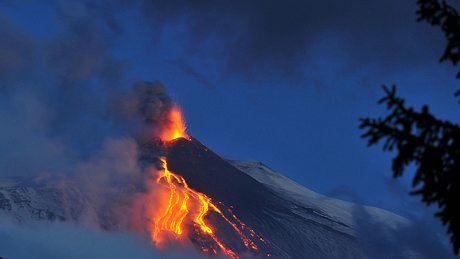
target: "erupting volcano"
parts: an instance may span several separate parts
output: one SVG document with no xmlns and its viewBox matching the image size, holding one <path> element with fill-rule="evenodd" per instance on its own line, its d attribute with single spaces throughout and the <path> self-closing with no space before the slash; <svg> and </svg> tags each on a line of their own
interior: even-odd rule
<svg viewBox="0 0 460 259">
<path fill-rule="evenodd" d="M 136 140 L 139 150 L 137 161 L 144 174 L 139 189 L 139 196 L 135 196 L 131 213 L 132 228 L 148 237 L 154 245 L 165 252 L 171 247 L 191 245 L 206 256 L 221 255 L 232 258 L 264 257 L 289 258 L 366 258 L 357 241 L 356 232 L 351 216 L 353 207 L 342 202 L 332 201 L 295 184 L 290 180 L 276 173 L 260 163 L 254 162 L 249 163 L 226 160 L 186 133 L 186 124 L 180 108 L 169 97 L 161 83 L 143 81 L 138 83 L 132 95 L 127 97 L 127 106 L 135 117 L 140 115 L 144 122 Z"/>
<path fill-rule="evenodd" d="M 98 160 L 83 169 L 99 170 L 99 163 L 109 164 L 108 176 L 112 176 L 112 153 L 119 150 L 125 155 L 124 148 L 133 148 L 128 159 L 116 167 L 120 172 L 103 181 L 104 185 L 96 184 L 96 192 L 74 182 L 55 184 L 44 179 L 8 179 L 0 182 L 0 213 L 4 213 L 19 221 L 36 220 L 87 222 L 88 215 L 94 215 L 97 226 L 109 232 L 113 230 L 133 231 L 151 241 L 152 245 L 166 253 L 179 246 L 194 247 L 206 257 L 220 255 L 232 258 L 265 258 L 271 256 L 277 258 L 316 258 L 320 259 L 341 258 L 376 258 L 366 250 L 369 231 L 362 232 L 363 226 L 386 231 L 390 245 L 399 234 L 398 228 L 413 227 L 411 222 L 389 212 L 326 197 L 307 189 L 259 162 L 248 162 L 228 160 L 220 156 L 194 138 L 187 134 L 185 121 L 179 108 L 168 96 L 160 82 L 140 81 L 122 104 L 135 127 L 135 139 L 123 145 L 108 146 L 110 160 L 103 156 L 102 162 Z M 395 258 L 423 258 L 417 249 L 408 247 L 388 257 Z M 309 170 L 307 164 L 298 170 Z"/>
<path fill-rule="evenodd" d="M 217 225 L 221 226 L 225 229 L 229 226 L 238 237 L 246 249 L 250 252 L 257 253 L 259 249 L 254 240 L 266 246 L 266 242 L 254 230 L 250 228 L 237 217 L 232 211 L 223 204 L 215 201 L 210 197 L 203 193 L 190 188 L 185 178 L 169 170 L 167 161 L 167 157 L 161 156 L 160 160 L 162 164 L 162 169 L 157 172 L 156 179 L 157 188 L 162 189 L 162 195 L 156 195 L 155 199 L 162 199 L 154 203 L 159 205 L 154 211 L 150 213 L 152 218 L 152 224 L 148 227 L 153 243 L 160 246 L 166 238 L 170 240 L 171 235 L 174 239 L 180 240 L 185 238 L 194 239 L 199 245 L 202 252 L 209 254 L 218 254 L 222 253 L 232 258 L 240 258 L 234 248 L 227 244 L 224 240 L 229 238 L 224 237 L 225 233 L 220 231 Z M 179 107 L 173 104 L 170 109 L 166 114 L 165 124 L 162 128 L 160 136 L 161 141 L 167 146 L 173 146 L 175 140 L 180 138 L 189 141 L 193 141 L 186 133 L 186 124 Z M 227 223 L 227 227 L 222 226 Z"/>
</svg>

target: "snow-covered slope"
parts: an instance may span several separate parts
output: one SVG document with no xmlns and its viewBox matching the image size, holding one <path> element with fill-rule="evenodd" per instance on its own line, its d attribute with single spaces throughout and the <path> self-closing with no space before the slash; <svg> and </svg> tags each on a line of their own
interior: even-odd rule
<svg viewBox="0 0 460 259">
<path fill-rule="evenodd" d="M 365 206 L 328 197 L 314 192 L 286 177 L 274 171 L 262 163 L 253 161 L 251 162 L 235 161 L 229 160 L 229 162 L 242 171 L 246 173 L 261 183 L 267 186 L 278 194 L 303 206 L 313 208 L 346 225 L 350 227 L 343 230 L 352 232 L 357 222 L 364 220 L 371 220 L 375 222 L 380 222 L 391 228 L 396 228 L 406 224 L 410 224 L 410 221 L 396 214 L 378 208 Z M 365 219 L 355 218 L 363 214 L 369 217 Z M 355 213 L 356 210 L 360 210 L 360 213 Z"/>
<path fill-rule="evenodd" d="M 58 220 L 62 221 L 68 219 L 72 219 L 73 217 L 78 215 L 79 200 L 72 196 L 72 202 L 66 203 L 66 195 L 58 188 L 47 188 L 31 181 L 27 181 L 16 179 L 0 179 L 0 210 L 12 217 L 19 222 L 31 220 Z"/>
<path fill-rule="evenodd" d="M 424 232 L 425 228 L 405 218 L 385 210 L 332 198 L 316 193 L 286 177 L 276 172 L 267 166 L 257 161 L 241 161 L 227 160 L 234 166 L 294 204 L 290 209 L 306 221 L 312 219 L 311 212 L 322 216 L 313 220 L 324 225 L 329 225 L 333 229 L 340 232 L 349 234 L 355 242 L 345 242 L 358 250 L 351 250 L 344 254 L 329 253 L 325 256 L 321 254 L 318 258 L 414 258 L 455 258 L 450 252 L 448 243 L 443 234 L 439 236 L 431 232 Z M 324 217 L 332 221 L 317 221 Z M 317 258 L 312 255 L 305 258 Z M 334 239 L 334 236 L 323 232 Z"/>
<path fill-rule="evenodd" d="M 38 179 L 14 178 L 2 178 L 0 181 L 0 216 L 6 217 L 18 223 L 41 220 L 56 221 L 62 221 L 95 225 L 103 229 L 115 229 L 116 224 L 113 214 L 104 209 L 99 209 L 94 206 L 93 197 L 89 197 L 74 185 L 70 183 L 62 182 L 54 182 L 52 183 Z"/>
</svg>

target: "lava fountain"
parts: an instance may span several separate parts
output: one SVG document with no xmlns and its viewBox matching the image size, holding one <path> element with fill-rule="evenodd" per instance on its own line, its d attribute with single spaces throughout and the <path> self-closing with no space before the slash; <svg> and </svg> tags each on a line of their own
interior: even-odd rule
<svg viewBox="0 0 460 259">
<path fill-rule="evenodd" d="M 219 229 L 207 218 L 211 214 L 217 217 L 231 228 L 249 252 L 257 253 L 258 247 L 252 239 L 256 239 L 263 244 L 266 245 L 265 241 L 235 215 L 232 210 L 221 203 L 214 201 L 205 194 L 190 188 L 185 179 L 181 176 L 169 170 L 167 162 L 167 157 L 161 156 L 160 160 L 162 163 L 162 169 L 155 172 L 153 176 L 155 180 L 154 188 L 161 190 L 161 195 L 152 196 L 151 199 L 159 199 L 154 202 L 157 206 L 148 214 L 152 216 L 148 228 L 152 242 L 157 246 L 161 246 L 164 240 L 184 240 L 190 237 L 192 233 L 198 234 L 203 239 L 209 240 L 205 245 L 201 243 L 201 252 L 209 254 L 223 254 L 232 258 L 239 258 L 237 251 L 228 245 L 220 238 L 224 233 L 219 233 Z M 184 138 L 190 141 L 191 139 L 186 133 L 186 124 L 179 107 L 173 105 L 167 114 L 168 117 L 160 135 L 161 140 L 167 145 L 177 138 Z"/>
<path fill-rule="evenodd" d="M 182 113 L 181 109 L 177 106 L 173 104 L 167 113 L 166 117 L 166 121 L 165 125 L 162 125 L 162 129 L 159 137 L 162 141 L 167 142 L 178 138 L 182 138 L 191 139 L 186 133 L 186 124 L 184 119 Z"/>
</svg>

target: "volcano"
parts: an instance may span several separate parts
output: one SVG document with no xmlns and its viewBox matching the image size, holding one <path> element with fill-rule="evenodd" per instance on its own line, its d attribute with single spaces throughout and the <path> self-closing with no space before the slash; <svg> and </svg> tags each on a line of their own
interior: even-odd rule
<svg viewBox="0 0 460 259">
<path fill-rule="evenodd" d="M 213 233 L 222 246 L 232 253 L 226 253 L 213 239 L 206 235 L 192 222 L 184 223 L 184 230 L 189 230 L 185 236 L 198 250 L 209 255 L 217 254 L 243 258 L 251 257 L 298 258 L 370 258 L 360 243 L 359 232 L 359 225 L 365 223 L 376 224 L 387 230 L 395 229 L 412 223 L 406 219 L 387 211 L 330 198 L 316 193 L 275 172 L 261 162 L 247 162 L 227 160 L 218 155 L 194 138 L 190 137 L 171 140 L 165 143 L 144 146 L 141 150 L 139 163 L 154 164 L 159 162 L 151 155 L 160 153 L 167 160 L 167 169 L 183 178 L 187 183 L 189 188 L 210 198 L 222 215 L 211 209 L 201 218 L 207 225 L 213 228 Z M 33 180 L 8 179 L 0 181 L 0 211 L 20 221 L 40 220 L 63 221 L 80 221 L 92 197 L 88 197 L 74 186 L 58 186 L 38 183 Z M 120 225 L 110 208 L 97 208 L 91 207 L 103 229 L 108 231 L 119 229 Z M 418 258 L 417 251 L 405 251 L 400 258 Z"/>
</svg>

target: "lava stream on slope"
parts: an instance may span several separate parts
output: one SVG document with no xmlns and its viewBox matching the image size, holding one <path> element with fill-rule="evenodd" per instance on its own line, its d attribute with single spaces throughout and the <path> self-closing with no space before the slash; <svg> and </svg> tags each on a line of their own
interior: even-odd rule
<svg viewBox="0 0 460 259">
<path fill-rule="evenodd" d="M 216 233 L 219 230 L 206 221 L 206 216 L 212 212 L 216 214 L 230 226 L 239 237 L 244 245 L 250 252 L 257 253 L 259 248 L 253 240 L 254 238 L 265 244 L 265 241 L 252 229 L 245 224 L 228 208 L 225 214 L 211 198 L 204 194 L 191 189 L 183 177 L 172 172 L 168 168 L 166 158 L 162 156 L 163 169 L 157 177 L 155 182 L 166 189 L 167 195 L 162 198 L 168 200 L 163 202 L 164 206 L 160 209 L 160 213 L 155 214 L 150 233 L 152 239 L 155 244 L 160 245 L 165 238 L 163 234 L 168 235 L 172 235 L 179 240 L 189 233 L 185 228 L 190 225 L 195 226 L 204 238 L 209 238 L 214 244 L 201 247 L 202 252 L 212 254 L 218 254 L 219 250 L 231 258 L 239 258 L 234 249 L 227 246 Z"/>
</svg>

